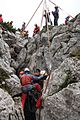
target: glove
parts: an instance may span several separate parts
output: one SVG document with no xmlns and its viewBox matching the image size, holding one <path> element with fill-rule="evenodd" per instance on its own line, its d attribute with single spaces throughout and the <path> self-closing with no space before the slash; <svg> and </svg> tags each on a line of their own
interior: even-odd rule
<svg viewBox="0 0 80 120">
<path fill-rule="evenodd" d="M 45 80 L 47 77 L 47 75 L 44 75 L 42 79 Z"/>
</svg>

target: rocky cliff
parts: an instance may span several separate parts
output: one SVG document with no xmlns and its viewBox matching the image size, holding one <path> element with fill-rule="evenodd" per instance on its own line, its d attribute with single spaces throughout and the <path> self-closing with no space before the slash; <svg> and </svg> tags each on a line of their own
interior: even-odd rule
<svg viewBox="0 0 80 120">
<path fill-rule="evenodd" d="M 78 14 L 71 22 L 70 20 L 69 26 L 63 25 L 53 27 L 52 29 L 47 32 L 43 32 L 40 34 L 35 35 L 33 38 L 21 38 L 20 34 L 16 33 L 16 35 L 15 35 L 11 33 L 7 32 L 4 34 L 0 34 L 0 119 L 3 120 L 24 120 L 24 118 L 21 103 L 21 99 L 19 98 L 14 98 L 13 100 L 12 96 L 20 92 L 20 80 L 18 76 L 20 70 L 21 70 L 27 66 L 28 67 L 32 70 L 34 67 L 42 69 L 43 68 L 48 71 L 49 71 L 50 66 L 51 64 L 51 74 L 48 86 L 48 96 L 46 100 L 44 102 L 44 109 L 42 110 L 41 117 L 42 120 L 79 120 L 80 118 L 80 14 Z"/>
</svg>

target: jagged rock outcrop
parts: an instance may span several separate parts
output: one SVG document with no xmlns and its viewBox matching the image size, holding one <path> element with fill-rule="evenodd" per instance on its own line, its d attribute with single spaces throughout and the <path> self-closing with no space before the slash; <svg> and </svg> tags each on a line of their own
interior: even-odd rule
<svg viewBox="0 0 80 120">
<path fill-rule="evenodd" d="M 38 34 L 31 38 L 25 39 L 27 38 L 21 38 L 21 36 L 20 35 L 16 33 L 16 35 L 9 33 L 4 34 L 4 35 L 0 34 L 0 98 L 1 96 L 0 103 L 0 119 L 3 120 L 24 120 L 23 112 L 22 110 L 20 97 L 18 98 L 13 99 L 12 96 L 16 94 L 21 92 L 20 87 L 19 71 L 23 69 L 25 67 L 29 67 L 32 71 L 36 66 L 36 68 L 45 69 L 48 73 L 50 70 L 50 66 L 51 68 L 51 75 L 48 87 L 48 96 L 46 100 L 44 102 L 44 108 L 41 113 L 41 120 L 79 120 L 80 118 L 79 110 L 80 106 L 80 54 L 80 14 L 78 14 L 75 18 L 74 20 L 70 21 L 70 26 L 62 25 L 53 27 L 53 28 L 45 33 Z"/>
<path fill-rule="evenodd" d="M 17 100 L 15 98 L 15 102 L 12 98 L 12 96 L 16 94 L 16 93 L 20 93 L 21 92 L 20 87 L 20 82 L 19 78 L 15 75 L 15 69 L 10 66 L 11 59 L 10 50 L 10 49 L 7 43 L 1 38 L 0 41 L 0 119 L 3 120 L 23 120 L 24 118 L 22 109 L 21 105 L 21 101 L 20 98 Z M 17 105 L 16 103 L 17 102 Z"/>
<path fill-rule="evenodd" d="M 3 120 L 23 120 L 24 118 L 23 114 L 22 116 L 23 112 L 21 106 L 20 101 L 21 100 L 16 100 L 16 102 L 14 102 L 11 96 L 5 91 L 1 89 L 0 90 L 0 119 Z M 16 104 L 17 101 L 20 103 L 18 103 Z"/>
<path fill-rule="evenodd" d="M 52 73 L 51 82 L 50 80 L 48 91 L 49 89 L 49 95 L 45 103 L 44 109 L 44 113 L 46 117 L 46 119 L 44 116 L 44 120 L 76 120 L 74 119 L 78 120 L 80 119 L 79 110 L 80 103 L 79 105 L 78 102 L 80 99 L 80 60 L 79 60 L 75 58 L 68 58 Z"/>
</svg>

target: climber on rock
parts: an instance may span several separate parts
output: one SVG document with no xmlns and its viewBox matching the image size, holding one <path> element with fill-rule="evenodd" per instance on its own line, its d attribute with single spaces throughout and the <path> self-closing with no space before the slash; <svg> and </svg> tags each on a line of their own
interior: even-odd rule
<svg viewBox="0 0 80 120">
<path fill-rule="evenodd" d="M 67 16 L 65 19 L 65 25 L 68 25 L 69 20 L 70 16 Z"/>
<path fill-rule="evenodd" d="M 3 21 L 2 14 L 0 14 L 0 25 Z"/>
<path fill-rule="evenodd" d="M 36 120 L 36 110 L 40 108 L 42 104 L 42 94 L 41 89 L 42 91 L 40 84 L 39 86 L 39 81 L 44 80 L 47 78 L 47 75 L 40 75 L 40 70 L 38 69 L 35 70 L 34 75 L 32 74 L 31 73 L 29 69 L 30 68 L 25 68 L 23 73 L 23 71 L 20 72 L 21 87 L 22 93 L 17 95 L 14 95 L 13 98 L 16 97 L 21 96 L 22 98 L 22 105 L 24 112 L 25 120 Z"/>
<path fill-rule="evenodd" d="M 24 112 L 25 120 L 36 120 L 36 117 L 35 112 L 37 111 L 34 111 L 38 108 L 40 108 L 41 102 L 41 95 L 42 95 L 41 91 L 41 87 L 38 83 L 39 81 L 44 80 L 48 77 L 46 76 L 48 75 L 40 76 L 37 74 L 35 75 L 31 74 L 30 70 L 28 69 L 30 68 L 25 68 L 24 70 L 24 74 L 21 76 L 21 80 L 22 88 L 21 86 L 22 92 L 22 104 Z M 39 72 L 40 72 L 38 68 L 37 70 Z M 30 101 L 33 100 L 33 102 Z M 29 98 L 29 102 L 28 100 Z M 36 102 L 35 100 L 36 98 Z M 32 109 L 33 107 L 33 111 Z"/>
<path fill-rule="evenodd" d="M 36 33 L 37 35 L 40 31 L 40 27 L 36 24 L 34 25 L 35 27 L 33 33 L 33 37 Z"/>
<path fill-rule="evenodd" d="M 52 11 L 52 15 L 54 16 L 54 26 L 58 25 L 59 13 L 59 11 L 58 6 L 55 6 L 55 11 Z"/>
<path fill-rule="evenodd" d="M 23 22 L 21 30 L 24 31 L 25 31 L 26 25 L 26 24 L 27 23 Z"/>
</svg>

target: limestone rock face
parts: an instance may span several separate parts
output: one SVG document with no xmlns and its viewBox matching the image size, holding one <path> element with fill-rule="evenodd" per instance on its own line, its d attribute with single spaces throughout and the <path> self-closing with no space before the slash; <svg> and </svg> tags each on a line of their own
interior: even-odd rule
<svg viewBox="0 0 80 120">
<path fill-rule="evenodd" d="M 80 82 L 76 83 L 74 83 L 69 85 L 65 88 L 59 92 L 58 92 L 50 97 L 48 97 L 45 103 L 45 106 L 43 118 L 45 120 L 79 120 L 80 118 L 80 113 L 79 115 L 80 108 L 79 110 L 80 106 L 80 101 L 79 103 L 80 99 Z"/>
<path fill-rule="evenodd" d="M 26 52 L 27 54 L 26 48 L 22 48 L 20 52 L 17 57 L 17 60 L 19 64 L 20 64 L 25 61 L 26 57 Z"/>
<path fill-rule="evenodd" d="M 49 95 L 45 101 L 44 104 L 44 110 L 42 112 L 42 116 L 43 114 L 42 120 L 78 120 L 80 119 L 79 110 L 80 104 L 78 103 L 80 100 L 80 60 L 74 58 L 70 58 L 69 60 L 69 58 L 65 60 L 52 74 L 51 80 L 50 80 L 48 88 L 49 94 Z"/>
<path fill-rule="evenodd" d="M 18 99 L 17 108 L 16 107 L 15 103 L 11 97 L 8 93 L 1 89 L 0 90 L 0 119 L 3 120 L 23 120 L 24 118 L 22 116 L 23 112 L 22 111 L 21 105 L 19 104 L 21 104 L 19 100 Z M 18 111 L 18 109 L 19 109 L 19 110 Z"/>
<path fill-rule="evenodd" d="M 19 100 L 13 100 L 12 96 L 16 94 L 21 92 L 20 86 L 20 82 L 19 78 L 15 75 L 15 70 L 14 68 L 10 66 L 11 62 L 12 57 L 11 59 L 10 48 L 10 46 L 4 41 L 4 37 L 2 36 L 0 39 L 0 120 L 22 120 L 24 119 L 23 112 L 21 105 L 21 99 L 19 98 L 17 99 Z M 17 105 L 16 102 L 16 101 L 17 101 Z"/>
<path fill-rule="evenodd" d="M 47 97 L 45 101 L 44 102 L 44 108 L 41 112 L 41 120 L 79 120 L 80 118 L 80 88 L 80 23 L 80 14 L 78 14 L 75 18 L 69 22 L 70 26 L 70 27 L 63 24 L 63 25 L 51 27 L 51 30 L 38 34 L 31 38 L 22 38 L 20 34 L 16 35 L 11 33 L 5 33 L 4 35 L 0 33 L 0 120 L 24 120 L 23 109 L 22 111 L 21 101 L 20 97 L 14 98 L 14 100 L 12 96 L 16 95 L 17 93 L 21 93 L 20 85 L 19 72 L 22 70 L 26 67 L 29 67 L 32 72 L 34 68 L 44 69 L 49 73 L 51 72 L 49 83 L 47 89 Z M 46 84 L 46 80 L 44 83 Z"/>
<path fill-rule="evenodd" d="M 62 64 L 53 72 L 52 71 L 51 78 L 51 79 L 49 83 L 49 93 L 50 95 L 55 93 L 61 90 L 66 87 L 70 84 L 78 82 L 80 82 L 80 60 L 73 58 L 66 58 L 68 59 L 64 60 Z"/>
<path fill-rule="evenodd" d="M 8 64 L 10 64 L 10 60 L 11 58 L 9 50 L 9 48 L 8 43 L 7 45 L 1 37 L 0 42 L 0 57 Z"/>
</svg>

